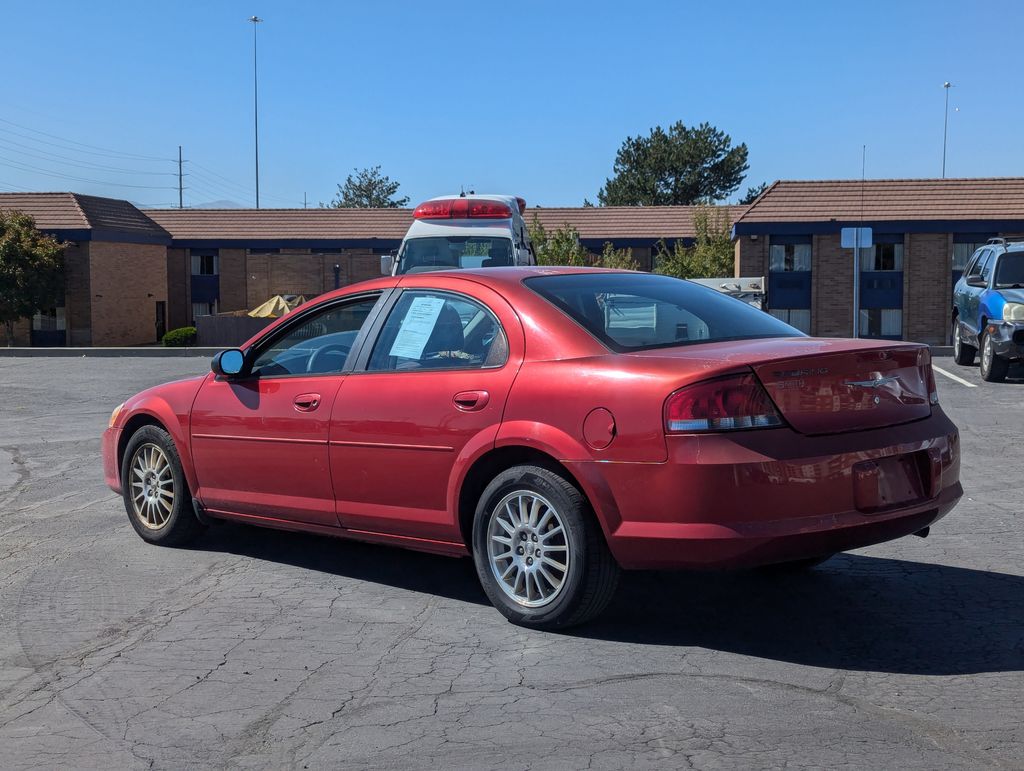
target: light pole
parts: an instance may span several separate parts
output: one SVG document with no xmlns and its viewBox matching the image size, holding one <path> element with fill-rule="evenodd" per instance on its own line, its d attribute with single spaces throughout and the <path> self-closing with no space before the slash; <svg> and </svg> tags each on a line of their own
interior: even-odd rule
<svg viewBox="0 0 1024 771">
<path fill-rule="evenodd" d="M 949 90 L 953 85 L 947 81 L 943 85 L 945 93 L 944 127 L 943 142 L 942 167 L 942 178 L 945 179 L 946 175 L 946 155 L 948 131 L 948 102 Z"/>
<path fill-rule="evenodd" d="M 253 71 L 254 77 L 254 126 L 255 148 L 255 198 L 256 208 L 260 209 L 259 194 L 259 147 L 258 124 L 258 111 L 257 48 L 257 26 L 264 20 L 254 15 L 248 19 L 253 25 L 253 57 L 254 67 Z"/>
</svg>

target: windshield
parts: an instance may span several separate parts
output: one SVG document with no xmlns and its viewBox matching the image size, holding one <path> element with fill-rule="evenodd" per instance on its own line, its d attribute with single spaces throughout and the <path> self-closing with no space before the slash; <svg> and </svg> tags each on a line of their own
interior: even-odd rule
<svg viewBox="0 0 1024 771">
<path fill-rule="evenodd" d="M 620 353 L 664 347 L 718 341 L 780 337 L 801 337 L 803 333 L 766 313 L 716 291 L 687 281 L 660 275 L 632 273 L 586 273 L 536 277 L 525 280 L 525 284 L 566 313 L 612 350 Z"/>
<path fill-rule="evenodd" d="M 1024 288 L 1024 252 L 1018 251 L 1004 253 L 1000 258 L 997 266 L 995 284 L 996 288 Z"/>
<path fill-rule="evenodd" d="M 439 236 L 431 237 L 410 238 L 405 242 L 399 255 L 398 274 L 448 269 L 509 266 L 513 264 L 512 253 L 512 243 L 510 238 L 480 236 Z"/>
</svg>

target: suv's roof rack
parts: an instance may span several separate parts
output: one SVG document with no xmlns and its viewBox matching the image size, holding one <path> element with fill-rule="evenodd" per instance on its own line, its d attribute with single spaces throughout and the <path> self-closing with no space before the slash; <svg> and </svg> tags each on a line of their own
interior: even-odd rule
<svg viewBox="0 0 1024 771">
<path fill-rule="evenodd" d="M 986 241 L 986 245 L 1007 245 L 1013 243 L 1017 243 L 1024 242 L 1024 235 L 1019 236 L 998 237 L 990 238 Z"/>
</svg>

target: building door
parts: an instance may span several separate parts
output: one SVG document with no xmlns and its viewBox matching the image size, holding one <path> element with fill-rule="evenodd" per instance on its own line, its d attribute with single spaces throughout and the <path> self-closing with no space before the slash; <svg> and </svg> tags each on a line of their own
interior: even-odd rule
<svg viewBox="0 0 1024 771">
<path fill-rule="evenodd" d="M 156 317 L 155 321 L 156 333 L 156 342 L 161 342 L 167 331 L 166 326 L 166 301 L 156 301 Z"/>
</svg>

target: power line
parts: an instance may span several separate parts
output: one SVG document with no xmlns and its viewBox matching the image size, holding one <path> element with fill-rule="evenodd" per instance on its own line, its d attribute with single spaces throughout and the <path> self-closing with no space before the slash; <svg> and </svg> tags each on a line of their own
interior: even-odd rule
<svg viewBox="0 0 1024 771">
<path fill-rule="evenodd" d="M 173 175 L 173 172 L 164 172 L 129 169 L 82 161 L 71 157 L 45 151 L 0 137 L 0 146 L 4 146 L 4 149 L 26 156 L 46 161 L 59 160 L 66 164 L 91 170 L 134 175 L 161 176 Z M 14 148 L 26 148 L 20 150 Z M 37 152 L 29 152 L 34 149 Z"/>
<path fill-rule="evenodd" d="M 0 122 L 37 134 L 59 140 L 64 143 L 84 148 L 90 148 L 93 152 L 89 154 L 108 155 L 129 159 L 149 161 L 167 161 L 173 159 L 129 153 L 80 142 L 36 129 L 1 118 Z M 30 137 L 18 135 L 47 145 L 52 143 Z M 82 150 L 79 152 L 91 152 L 88 150 Z M 11 133 L 18 133 L 5 130 Z"/>
<path fill-rule="evenodd" d="M 28 165 L 12 159 L 0 156 L 0 165 L 23 171 L 27 171 L 51 177 L 114 187 L 124 187 L 138 189 L 163 190 L 176 190 L 176 187 L 143 185 L 132 184 L 121 182 L 114 182 L 107 180 L 97 180 L 65 174 Z"/>
</svg>

